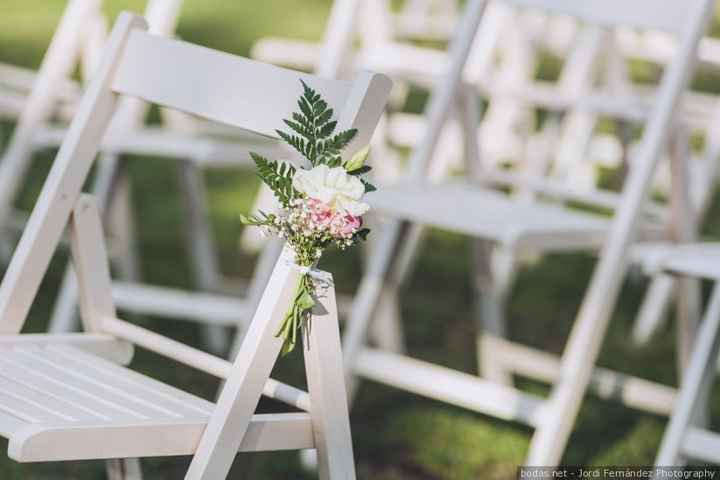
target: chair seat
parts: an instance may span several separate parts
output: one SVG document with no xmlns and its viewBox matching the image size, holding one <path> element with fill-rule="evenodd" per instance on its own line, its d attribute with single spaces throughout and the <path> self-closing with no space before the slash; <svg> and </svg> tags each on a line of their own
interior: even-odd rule
<svg viewBox="0 0 720 480">
<path fill-rule="evenodd" d="M 610 218 L 567 208 L 557 204 L 518 201 L 500 192 L 460 182 L 453 182 L 435 185 L 427 184 L 400 185 L 381 189 L 368 195 L 368 201 L 377 212 L 395 217 L 513 246 L 547 250 L 580 249 L 598 249 L 602 244 L 610 228 Z M 659 226 L 648 226 L 641 232 L 641 238 L 648 239 L 665 238 L 665 230 Z"/>
<path fill-rule="evenodd" d="M 673 273 L 716 280 L 720 280 L 720 243 L 698 243 L 679 245 L 675 245 L 668 243 L 658 243 L 640 247 L 633 253 L 635 257 L 641 260 L 643 269 L 651 273 L 656 273 L 664 270 Z"/>
<path fill-rule="evenodd" d="M 131 370 L 92 353 L 92 342 L 67 342 L 67 336 L 40 335 L 0 336 L 0 434 L 9 439 L 9 457 L 21 462 L 182 455 L 193 454 L 215 406 L 210 402 Z M 254 415 L 241 447 L 241 451 L 314 448 L 310 416 L 304 413 Z M 35 342 L 25 337 L 38 337 Z"/>
</svg>

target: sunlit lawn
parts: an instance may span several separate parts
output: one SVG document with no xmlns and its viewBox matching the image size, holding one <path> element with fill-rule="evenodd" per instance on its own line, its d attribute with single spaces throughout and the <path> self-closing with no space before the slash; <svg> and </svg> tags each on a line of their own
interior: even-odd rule
<svg viewBox="0 0 720 480">
<path fill-rule="evenodd" d="M 352 413 L 355 452 L 361 479 L 511 479 L 525 456 L 531 430 L 378 385 L 363 383 Z M 440 232 L 431 233 L 402 302 L 409 350 L 415 356 L 473 373 L 475 366 L 472 311 L 473 297 L 469 282 L 470 243 L 464 238 Z M 247 54 L 254 40 L 263 35 L 282 35 L 319 39 L 329 7 L 329 0 L 274 0 L 252 1 L 186 0 L 178 33 L 184 39 L 239 54 Z M 581 254 L 549 256 L 522 269 L 510 306 L 511 338 L 560 353 L 593 267 L 594 258 Z M 176 259 L 186 257 L 181 202 L 176 192 L 177 171 L 173 160 L 148 158 L 129 158 L 144 278 L 148 281 L 177 286 L 190 286 L 189 267 Z M 563 461 L 570 464 L 651 464 L 664 428 L 664 419 L 587 397 Z M 599 363 L 669 383 L 675 382 L 673 334 L 669 327 L 647 348 L 637 349 L 629 340 L 630 326 L 646 282 L 636 278 L 626 284 Z M 237 241 L 241 228 L 236 214 L 248 209 L 258 184 L 251 172 L 225 170 L 207 172 L 212 220 L 225 274 L 249 277 L 254 259 L 238 250 Z M 28 66 L 38 65 L 65 2 L 61 0 L 4 0 L 0 6 L 0 60 Z M 20 466 L 2 455 L 0 459 L 0 480 L 24 480 L 64 478 L 103 479 L 102 462 L 74 462 Z M 139 350 L 133 364 L 136 369 L 211 399 L 218 384 L 213 378 Z M 285 479 L 315 478 L 302 472 L 295 453 L 239 455 L 230 478 Z M 64 266 L 64 254 L 55 260 L 28 322 L 28 331 L 43 332 Z M 200 337 L 198 325 L 176 320 L 132 317 L 132 320 L 194 345 Z M 325 266 L 337 274 L 339 289 L 351 292 L 360 272 L 358 259 L 329 255 Z M 146 479 L 182 479 L 188 458 L 144 460 Z M 51 152 L 40 152 L 20 203 L 29 209 L 44 178 L 52 157 Z M 298 356 L 282 360 L 276 375 L 303 386 Z M 106 1 L 113 15 L 122 9 L 140 10 L 144 1 Z M 720 421 L 719 395 L 714 395 L 713 420 Z M 539 384 L 521 383 L 540 394 L 547 390 Z M 260 408 L 271 411 L 279 405 L 264 400 Z M 12 125 L 4 124 L 1 131 L 6 140 Z M 720 234 L 716 223 L 708 233 Z"/>
</svg>

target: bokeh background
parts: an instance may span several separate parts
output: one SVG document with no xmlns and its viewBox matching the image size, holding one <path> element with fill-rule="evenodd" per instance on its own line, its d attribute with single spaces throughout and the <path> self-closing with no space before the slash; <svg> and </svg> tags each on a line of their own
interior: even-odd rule
<svg viewBox="0 0 720 480">
<path fill-rule="evenodd" d="M 359 478 L 379 480 L 482 479 L 511 479 L 525 456 L 531 430 L 368 382 L 363 383 L 351 414 Z M 467 239 L 434 230 L 429 237 L 402 301 L 410 354 L 473 374 L 475 370 L 472 291 L 470 285 L 470 243 Z M 320 40 L 330 7 L 330 0 L 185 0 L 177 34 L 185 40 L 241 55 L 248 55 L 254 40 L 271 35 Z M 595 263 L 591 255 L 551 255 L 523 269 L 510 303 L 511 338 L 560 353 Z M 176 190 L 177 172 L 171 159 L 137 157 L 129 158 L 143 275 L 150 282 L 187 287 L 190 283 L 183 234 L 183 208 Z M 566 464 L 652 464 L 665 424 L 665 419 L 587 397 L 564 458 Z M 628 277 L 599 364 L 672 384 L 676 383 L 673 329 L 665 329 L 648 347 L 639 349 L 630 343 L 629 330 L 646 282 L 641 276 Z M 248 210 L 260 183 L 251 171 L 225 169 L 206 172 L 213 226 L 225 274 L 249 277 L 254 260 L 236 247 L 242 227 L 237 214 Z M 0 61 L 37 68 L 64 7 L 65 0 L 0 0 Z M 104 479 L 102 461 L 20 465 L 0 454 L 0 480 Z M 238 456 L 229 479 L 312 479 L 316 475 L 302 471 L 296 452 Z M 211 400 L 219 384 L 213 378 L 138 349 L 133 367 Z M 55 260 L 27 325 L 30 332 L 44 332 L 66 259 L 61 253 Z M 196 346 L 200 337 L 198 325 L 174 320 L 134 316 L 129 319 Z M 341 257 L 330 253 L 323 266 L 335 273 L 340 291 L 353 292 L 361 268 L 357 254 Z M 188 458 L 144 459 L 146 479 L 182 479 Z M 30 183 L 25 186 L 19 204 L 30 209 L 55 153 L 48 151 L 37 154 Z M 281 361 L 274 375 L 304 387 L 299 358 Z M 111 18 L 124 9 L 142 12 L 144 0 L 106 0 L 105 7 Z M 703 235 L 717 238 L 720 233 L 720 197 L 716 199 Z M 720 93 L 720 76 L 702 71 L 695 80 L 702 89 Z M 635 64 L 632 69 L 637 81 L 652 81 L 658 72 L 645 64 Z M 551 78 L 558 70 L 558 60 L 547 56 L 537 75 Z M 421 111 L 427 93 L 416 91 L 404 107 L 411 111 Z M 720 425 L 720 393 L 716 388 L 712 404 L 715 427 Z M 0 124 L 0 145 L 5 145 L 14 125 Z M 547 391 L 546 385 L 518 382 L 541 395 Z M 269 412 L 282 407 L 264 399 L 259 408 Z M 716 18 L 711 32 L 720 36 L 720 24 Z"/>
</svg>

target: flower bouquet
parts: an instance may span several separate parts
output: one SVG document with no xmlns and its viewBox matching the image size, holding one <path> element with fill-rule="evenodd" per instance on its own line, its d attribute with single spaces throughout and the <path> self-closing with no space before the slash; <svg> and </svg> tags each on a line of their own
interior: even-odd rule
<svg viewBox="0 0 720 480">
<path fill-rule="evenodd" d="M 291 132 L 277 131 L 278 135 L 307 160 L 307 166 L 295 166 L 288 162 L 270 160 L 251 151 L 251 156 L 257 166 L 259 177 L 273 192 L 281 207 L 278 214 L 261 212 L 251 216 L 240 216 L 243 224 L 261 227 L 269 235 L 276 235 L 284 239 L 295 254 L 295 262 L 304 269 L 298 284 L 293 304 L 286 314 L 276 336 L 283 339 L 282 355 L 288 354 L 296 347 L 299 329 L 310 319 L 311 310 L 315 304 L 316 285 L 311 269 L 315 267 L 325 250 L 333 245 L 343 250 L 367 238 L 370 229 L 363 228 L 362 215 L 369 211 L 369 205 L 362 201 L 364 194 L 375 189 L 364 177 L 372 168 L 365 164 L 370 147 L 363 148 L 346 161 L 342 159 L 342 153 L 358 132 L 354 129 L 336 132 L 337 123 L 333 118 L 333 111 L 318 93 L 301 81 L 304 91 L 298 101 L 299 111 L 292 114 L 292 118 L 283 120 Z"/>
</svg>

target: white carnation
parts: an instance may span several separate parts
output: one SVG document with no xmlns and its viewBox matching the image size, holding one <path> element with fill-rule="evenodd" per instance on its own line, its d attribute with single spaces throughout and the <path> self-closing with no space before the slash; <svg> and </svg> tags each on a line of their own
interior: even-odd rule
<svg viewBox="0 0 720 480">
<path fill-rule="evenodd" d="M 335 210 L 342 211 L 354 216 L 361 216 L 369 210 L 369 205 L 361 201 L 365 188 L 362 182 L 356 177 L 348 174 L 343 167 L 330 168 L 325 165 L 319 165 L 310 170 L 297 169 L 293 179 L 293 187 L 308 197 L 322 202 Z"/>
</svg>

